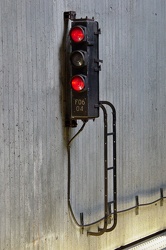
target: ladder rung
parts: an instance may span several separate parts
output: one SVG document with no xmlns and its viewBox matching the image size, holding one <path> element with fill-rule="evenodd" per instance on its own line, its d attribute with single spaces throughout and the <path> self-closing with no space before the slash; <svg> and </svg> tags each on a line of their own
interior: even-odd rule
<svg viewBox="0 0 166 250">
<path fill-rule="evenodd" d="M 114 204 L 116 202 L 114 201 L 110 201 L 109 203 L 108 201 L 108 206 L 110 204 Z"/>
<path fill-rule="evenodd" d="M 107 168 L 107 170 L 111 170 L 115 168 L 114 167 L 111 167 Z"/>
<path fill-rule="evenodd" d="M 107 136 L 114 135 L 114 132 L 110 132 L 112 133 L 107 133 Z"/>
</svg>

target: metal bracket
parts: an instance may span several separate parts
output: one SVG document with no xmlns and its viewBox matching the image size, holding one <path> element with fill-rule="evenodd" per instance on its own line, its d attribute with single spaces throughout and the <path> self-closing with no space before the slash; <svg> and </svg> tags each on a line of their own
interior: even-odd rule
<svg viewBox="0 0 166 250">
<path fill-rule="evenodd" d="M 101 71 L 101 65 L 99 65 L 99 63 L 103 63 L 103 60 L 98 59 L 94 59 L 94 62 L 98 64 L 94 69 L 96 71 Z"/>
<path fill-rule="evenodd" d="M 101 65 L 98 65 L 98 67 L 96 67 L 95 66 L 94 71 L 101 71 Z"/>
<path fill-rule="evenodd" d="M 163 188 L 160 188 L 160 198 L 161 196 L 160 202 L 160 206 L 163 206 L 163 196 L 164 198 L 163 193 Z"/>
<path fill-rule="evenodd" d="M 80 213 L 80 222 L 82 226 L 81 231 L 83 235 L 84 229 L 84 214 L 82 213 Z"/>
<path fill-rule="evenodd" d="M 76 19 L 76 12 L 74 11 L 67 11 L 69 12 L 64 12 L 64 19 L 66 20 L 70 20 L 68 19 L 72 20 Z"/>
<path fill-rule="evenodd" d="M 71 120 L 66 118 L 65 123 L 65 127 L 73 127 L 71 128 L 77 127 L 77 121 L 75 120 Z"/>
<path fill-rule="evenodd" d="M 97 63 L 103 63 L 103 60 L 99 59 L 94 59 L 94 62 Z"/>
<path fill-rule="evenodd" d="M 135 212 L 137 216 L 139 213 L 139 197 L 137 196 L 135 196 L 136 205 L 136 209 Z"/>
<path fill-rule="evenodd" d="M 101 34 L 101 29 L 99 28 L 97 32 L 93 33 L 96 35 L 97 35 Z"/>
</svg>

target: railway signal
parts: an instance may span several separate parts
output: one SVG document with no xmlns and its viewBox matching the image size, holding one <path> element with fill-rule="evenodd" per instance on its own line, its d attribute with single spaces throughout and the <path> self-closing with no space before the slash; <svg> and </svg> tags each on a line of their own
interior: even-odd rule
<svg viewBox="0 0 166 250">
<path fill-rule="evenodd" d="M 73 19 L 72 22 L 71 28 L 69 32 L 70 40 L 70 56 L 69 60 L 70 68 L 70 78 L 68 82 L 69 86 L 69 91 L 67 94 L 67 104 L 69 107 L 67 108 L 68 112 L 67 116 L 69 120 L 83 120 L 94 119 L 99 117 L 99 107 L 97 106 L 99 103 L 99 78 L 100 64 L 101 60 L 99 60 L 99 38 L 100 30 L 98 27 L 98 23 L 93 19 L 84 18 L 86 19 Z"/>
</svg>

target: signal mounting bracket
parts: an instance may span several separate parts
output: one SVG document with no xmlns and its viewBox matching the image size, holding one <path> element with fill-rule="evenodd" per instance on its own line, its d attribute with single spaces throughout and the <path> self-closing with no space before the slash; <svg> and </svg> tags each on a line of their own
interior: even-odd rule
<svg viewBox="0 0 166 250">
<path fill-rule="evenodd" d="M 68 19 L 72 20 L 76 19 L 76 12 L 74 11 L 67 11 L 69 12 L 64 12 L 64 19 L 66 20 L 70 20 Z"/>
</svg>

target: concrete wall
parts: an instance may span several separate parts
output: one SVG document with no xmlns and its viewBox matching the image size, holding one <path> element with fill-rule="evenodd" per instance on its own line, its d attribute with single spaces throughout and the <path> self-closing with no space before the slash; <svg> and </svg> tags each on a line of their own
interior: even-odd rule
<svg viewBox="0 0 166 250">
<path fill-rule="evenodd" d="M 63 39 L 64 31 L 63 12 L 73 10 L 77 11 L 77 17 L 94 16 L 99 23 L 102 33 L 100 37 L 100 57 L 103 61 L 100 77 L 100 99 L 110 101 L 115 105 L 117 112 L 117 156 L 118 198 L 118 211 L 128 208 L 135 205 L 135 196 L 138 195 L 140 203 L 150 202 L 160 197 L 160 187 L 166 196 L 166 174 L 165 170 L 166 158 L 166 133 L 165 129 L 166 117 L 166 69 L 166 36 L 165 32 L 166 20 L 166 2 L 162 0 L 86 0 L 82 1 L 34 0 L 0 0 L 0 202 L 0 249 L 8 250 L 37 249 L 75 250 L 112 249 L 164 228 L 166 224 L 166 201 L 161 207 L 159 202 L 139 209 L 140 214 L 136 215 L 135 210 L 118 214 L 118 223 L 116 229 L 112 232 L 99 237 L 87 236 L 87 229 L 83 235 L 72 220 L 67 205 L 67 151 L 66 147 L 67 135 L 71 136 L 77 131 L 81 124 L 75 129 L 64 129 L 64 107 L 62 86 L 64 82 L 64 55 Z M 80 213 L 84 213 L 85 223 L 89 223 L 103 216 L 103 123 L 102 116 L 94 122 L 90 121 L 76 140 L 72 143 L 71 152 L 72 167 L 71 172 L 71 202 L 78 221 Z M 97 225 L 90 229 L 97 230 Z"/>
</svg>

